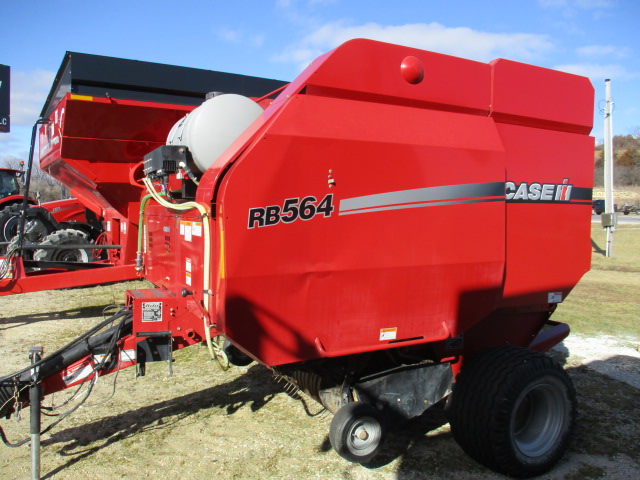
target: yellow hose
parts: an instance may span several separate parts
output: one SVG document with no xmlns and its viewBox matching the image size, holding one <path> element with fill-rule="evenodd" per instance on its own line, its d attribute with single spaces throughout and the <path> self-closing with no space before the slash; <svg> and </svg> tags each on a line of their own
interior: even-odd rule
<svg viewBox="0 0 640 480">
<path fill-rule="evenodd" d="M 160 196 L 161 194 L 156 191 L 150 179 L 144 177 L 143 181 L 150 195 L 162 206 L 168 209 L 182 211 L 197 209 L 203 220 L 204 239 L 203 284 L 204 295 L 203 300 L 203 309 L 208 314 L 211 293 L 210 286 L 210 249 L 211 245 L 210 230 L 210 209 L 205 205 L 192 201 L 177 204 L 171 203 Z M 206 341 L 212 359 L 218 359 L 223 353 L 217 345 L 214 347 L 208 323 L 208 319 L 205 315 L 203 318 Z M 222 368 L 226 367 L 221 363 Z"/>
</svg>

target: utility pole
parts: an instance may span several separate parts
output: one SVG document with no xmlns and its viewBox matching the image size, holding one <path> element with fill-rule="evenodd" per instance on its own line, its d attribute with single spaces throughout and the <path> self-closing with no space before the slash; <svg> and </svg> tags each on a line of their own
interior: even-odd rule
<svg viewBox="0 0 640 480">
<path fill-rule="evenodd" d="M 606 257 L 613 257 L 613 234 L 616 224 L 616 214 L 614 210 L 613 183 L 613 155 L 612 132 L 612 108 L 613 104 L 611 100 L 610 79 L 605 79 L 606 93 L 605 119 L 604 130 L 604 176 L 605 198 L 605 212 L 601 215 L 602 225 L 606 230 Z"/>
</svg>

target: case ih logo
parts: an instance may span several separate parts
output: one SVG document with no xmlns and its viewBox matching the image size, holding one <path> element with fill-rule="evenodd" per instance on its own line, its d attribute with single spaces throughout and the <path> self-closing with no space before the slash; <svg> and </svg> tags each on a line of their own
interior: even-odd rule
<svg viewBox="0 0 640 480">
<path fill-rule="evenodd" d="M 518 184 L 508 180 L 505 184 L 505 193 L 507 201 L 521 201 L 528 202 L 532 201 L 549 202 L 569 202 L 571 198 L 571 192 L 573 185 L 569 183 L 569 179 L 565 178 L 561 184 L 543 183 L 539 183 L 535 182 L 530 184 L 526 182 Z"/>
</svg>

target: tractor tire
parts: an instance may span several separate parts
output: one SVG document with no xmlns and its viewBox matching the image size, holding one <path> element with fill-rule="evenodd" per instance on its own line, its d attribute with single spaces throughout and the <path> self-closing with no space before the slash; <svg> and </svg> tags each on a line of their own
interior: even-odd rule
<svg viewBox="0 0 640 480">
<path fill-rule="evenodd" d="M 363 402 L 352 402 L 344 405 L 337 411 L 332 420 L 329 433 L 330 442 L 335 451 L 343 458 L 351 462 L 365 464 L 372 460 L 380 451 L 385 435 L 385 425 L 380 414 L 373 406 Z"/>
<path fill-rule="evenodd" d="M 66 245 L 76 245 L 81 244 L 92 245 L 88 235 L 81 231 L 73 229 L 66 229 L 57 231 L 47 236 L 40 244 L 45 245 L 57 246 L 61 248 L 36 249 L 33 256 L 35 261 L 67 262 L 86 263 L 96 260 L 91 249 L 70 249 L 63 247 Z"/>
<path fill-rule="evenodd" d="M 2 208 L 0 211 L 0 242 L 10 242 L 17 235 L 18 231 L 19 217 L 14 214 L 20 211 L 19 205 L 13 205 Z"/>
<path fill-rule="evenodd" d="M 448 411 L 449 420 L 454 438 L 468 455 L 480 463 L 498 472 L 518 478 L 526 478 L 543 474 L 552 468 L 565 452 L 574 424 L 577 406 L 575 389 L 568 375 L 557 362 L 542 354 L 523 348 L 505 345 L 491 348 L 481 352 L 463 367 L 454 387 Z"/>
</svg>

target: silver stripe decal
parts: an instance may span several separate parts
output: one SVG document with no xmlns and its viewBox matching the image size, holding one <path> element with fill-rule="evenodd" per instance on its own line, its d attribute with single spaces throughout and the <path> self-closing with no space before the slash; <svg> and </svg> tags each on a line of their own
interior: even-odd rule
<svg viewBox="0 0 640 480">
<path fill-rule="evenodd" d="M 473 184 L 442 186 L 391 192 L 340 200 L 339 215 L 342 215 L 380 211 L 433 206 L 452 205 L 464 203 L 473 203 L 487 201 L 505 201 L 505 184 L 501 182 L 491 182 Z M 479 197 L 500 197 L 492 199 L 479 199 Z"/>
<path fill-rule="evenodd" d="M 385 207 L 381 207 L 366 209 L 355 210 L 351 211 L 339 212 L 339 215 L 346 215 L 393 210 L 415 208 L 450 205 L 474 203 L 491 202 L 495 202 L 504 201 L 503 197 L 494 199 L 487 199 L 467 200 L 440 202 L 431 202 L 418 204 L 400 205 Z"/>
</svg>

